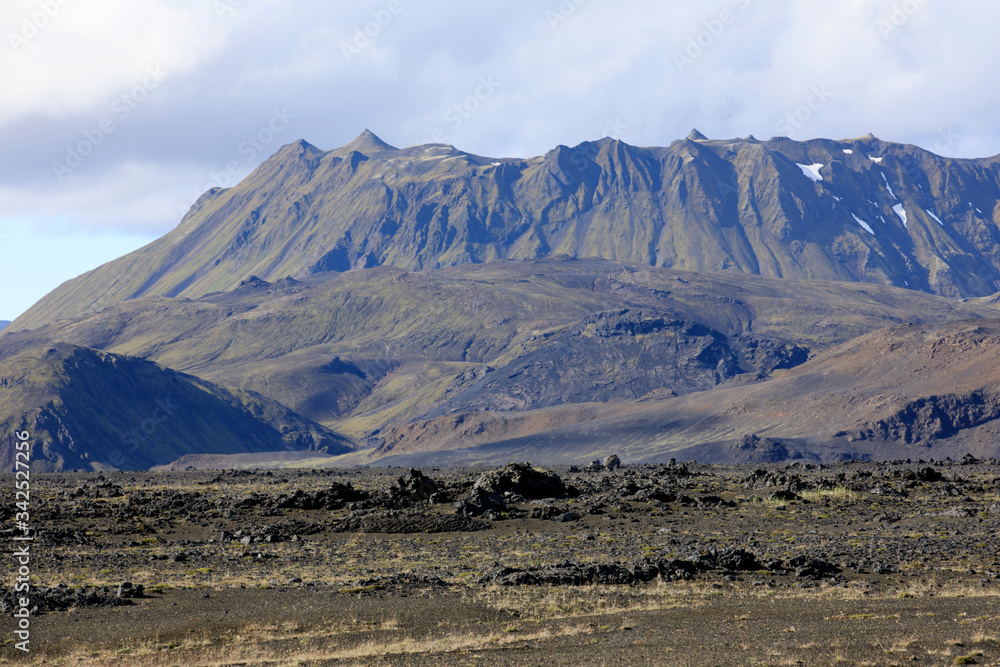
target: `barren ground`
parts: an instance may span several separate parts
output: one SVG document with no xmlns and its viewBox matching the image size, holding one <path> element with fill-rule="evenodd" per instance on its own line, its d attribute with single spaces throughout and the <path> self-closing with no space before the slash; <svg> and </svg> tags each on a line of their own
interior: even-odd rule
<svg viewBox="0 0 1000 667">
<path fill-rule="evenodd" d="M 1000 466 L 995 462 L 913 462 L 755 468 L 689 465 L 627 466 L 615 471 L 557 468 L 554 476 L 527 469 L 423 469 L 437 489 L 428 501 L 419 500 L 419 478 L 402 469 L 297 472 L 57 474 L 32 477 L 32 522 L 38 530 L 33 556 L 31 655 L 14 651 L 9 608 L 4 615 L 2 664 L 119 665 L 629 665 L 1000 665 Z M 6 556 L 7 580 L 13 582 L 15 561 Z"/>
</svg>

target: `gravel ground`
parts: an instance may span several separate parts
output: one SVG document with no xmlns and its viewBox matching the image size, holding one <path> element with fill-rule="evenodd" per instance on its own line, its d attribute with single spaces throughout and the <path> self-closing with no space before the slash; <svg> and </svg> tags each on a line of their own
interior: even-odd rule
<svg viewBox="0 0 1000 667">
<path fill-rule="evenodd" d="M 10 628 L 4 628 L 4 662 L 137 665 L 334 664 L 670 664 L 682 665 L 901 664 L 1000 664 L 1000 466 L 997 461 L 961 461 L 734 467 L 682 464 L 538 469 L 523 463 L 496 469 L 362 469 L 325 471 L 57 474 L 32 477 L 33 573 L 31 655 L 15 652 Z M 13 625 L 9 586 L 0 595 L 6 625 Z M 13 504 L 0 510 L 8 526 L 13 520 Z M 7 557 L 8 580 L 14 582 L 16 562 Z"/>
</svg>

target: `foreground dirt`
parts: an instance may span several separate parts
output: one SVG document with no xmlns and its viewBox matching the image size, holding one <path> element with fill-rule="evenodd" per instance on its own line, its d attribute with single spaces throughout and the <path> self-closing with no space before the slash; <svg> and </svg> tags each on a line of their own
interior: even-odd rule
<svg viewBox="0 0 1000 667">
<path fill-rule="evenodd" d="M 62 474 L 33 477 L 34 577 L 31 655 L 13 649 L 10 585 L 1 594 L 4 663 L 123 665 L 623 665 L 903 665 L 1000 664 L 1000 468 L 996 461 L 849 463 L 827 466 L 717 467 L 685 465 L 565 468 L 544 472 L 520 464 L 501 469 L 380 469 L 302 472 Z M 15 562 L 7 557 L 8 582 L 14 582 Z M 1 509 L 8 526 L 13 512 Z"/>
</svg>

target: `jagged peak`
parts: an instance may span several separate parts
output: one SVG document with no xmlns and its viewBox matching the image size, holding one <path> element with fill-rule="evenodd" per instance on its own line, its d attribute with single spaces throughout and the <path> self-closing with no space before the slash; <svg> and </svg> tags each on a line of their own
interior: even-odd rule
<svg viewBox="0 0 1000 667">
<path fill-rule="evenodd" d="M 882 141 L 871 132 L 869 132 L 863 136 L 849 139 L 845 140 L 847 142 L 861 142 L 865 143 L 876 142 Z"/>
<path fill-rule="evenodd" d="M 708 141 L 709 139 L 697 129 L 692 129 L 692 130 L 687 137 L 688 140 L 695 141 Z"/>
<path fill-rule="evenodd" d="M 250 277 L 240 282 L 237 289 L 250 286 L 251 287 L 266 286 L 270 284 L 266 281 L 261 279 L 255 275 L 251 275 Z"/>
<path fill-rule="evenodd" d="M 336 151 L 338 153 L 345 153 L 351 151 L 356 151 L 367 155 L 387 151 L 393 151 L 398 150 L 396 147 L 389 145 L 368 129 L 365 129 L 360 135 L 353 140 Z"/>
<path fill-rule="evenodd" d="M 299 139 L 278 149 L 275 153 L 273 157 L 294 156 L 298 156 L 304 154 L 314 154 L 321 155 L 323 151 L 303 139 Z"/>
</svg>

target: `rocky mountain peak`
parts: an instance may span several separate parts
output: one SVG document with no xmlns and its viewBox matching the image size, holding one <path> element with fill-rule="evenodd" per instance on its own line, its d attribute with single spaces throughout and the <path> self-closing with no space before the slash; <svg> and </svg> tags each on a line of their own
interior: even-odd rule
<svg viewBox="0 0 1000 667">
<path fill-rule="evenodd" d="M 399 149 L 388 144 L 368 129 L 365 129 L 360 135 L 350 142 L 333 152 L 336 154 L 346 153 L 351 151 L 355 151 L 369 156 L 388 151 L 395 151 Z"/>
</svg>

